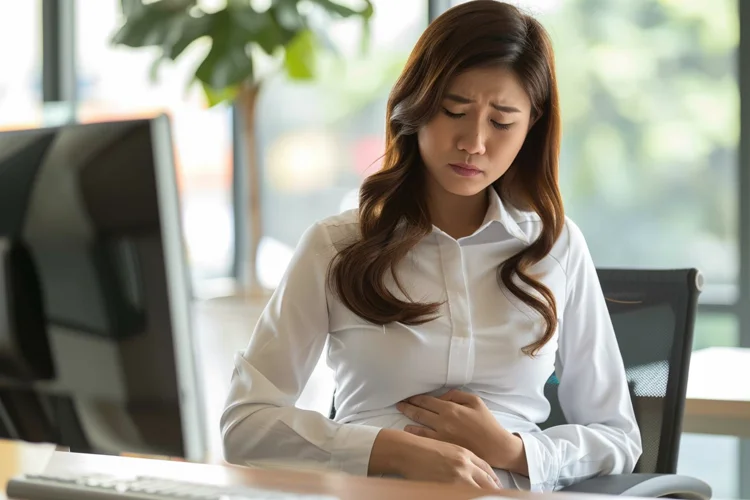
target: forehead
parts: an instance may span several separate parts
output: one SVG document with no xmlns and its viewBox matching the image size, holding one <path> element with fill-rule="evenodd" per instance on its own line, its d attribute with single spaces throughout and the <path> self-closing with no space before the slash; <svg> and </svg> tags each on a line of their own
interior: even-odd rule
<svg viewBox="0 0 750 500">
<path fill-rule="evenodd" d="M 508 68 L 497 66 L 473 68 L 456 75 L 451 80 L 447 88 L 448 93 L 457 94 L 475 100 L 490 100 L 499 104 L 512 104 L 530 107 L 530 100 L 524 88 L 514 72 Z"/>
</svg>

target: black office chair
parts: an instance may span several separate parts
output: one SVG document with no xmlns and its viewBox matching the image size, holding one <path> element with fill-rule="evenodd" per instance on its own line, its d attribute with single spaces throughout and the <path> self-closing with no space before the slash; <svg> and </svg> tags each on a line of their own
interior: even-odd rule
<svg viewBox="0 0 750 500">
<path fill-rule="evenodd" d="M 643 453 L 633 474 L 603 476 L 583 481 L 568 487 L 562 491 L 646 497 L 666 497 L 703 500 L 711 498 L 711 489 L 705 482 L 690 477 L 675 475 L 677 463 L 691 352 L 697 299 L 701 289 L 702 277 L 696 269 L 672 270 L 629 270 L 599 269 L 598 273 L 625 365 L 636 415 L 642 435 Z M 552 406 L 552 413 L 543 428 L 566 423 L 557 399 L 557 379 L 553 375 L 545 388 L 545 393 Z"/>
</svg>

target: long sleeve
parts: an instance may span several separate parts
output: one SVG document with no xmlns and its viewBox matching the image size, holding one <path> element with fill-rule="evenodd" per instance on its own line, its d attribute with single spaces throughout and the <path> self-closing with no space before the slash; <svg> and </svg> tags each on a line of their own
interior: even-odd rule
<svg viewBox="0 0 750 500">
<path fill-rule="evenodd" d="M 328 266 L 334 255 L 334 247 L 326 227 L 319 223 L 308 229 L 302 237 L 285 275 L 266 307 L 244 352 L 236 355 L 228 399 L 220 421 L 226 461 L 243 465 L 325 468 L 361 475 L 367 474 L 371 449 L 379 428 L 353 424 L 338 424 L 316 412 L 295 408 L 295 404 L 323 351 L 329 331 L 329 321 L 326 289 Z"/>
<path fill-rule="evenodd" d="M 569 424 L 550 428 L 542 432 L 519 434 L 524 442 L 529 470 L 529 482 L 531 491 L 548 491 L 555 490 L 591 477 L 632 472 L 642 451 L 641 437 L 634 413 L 623 362 L 594 265 L 582 233 L 570 220 L 566 222 L 569 247 L 566 270 L 566 299 L 558 341 L 559 345 L 556 363 L 556 374 L 560 382 L 558 394 L 562 410 Z"/>
</svg>

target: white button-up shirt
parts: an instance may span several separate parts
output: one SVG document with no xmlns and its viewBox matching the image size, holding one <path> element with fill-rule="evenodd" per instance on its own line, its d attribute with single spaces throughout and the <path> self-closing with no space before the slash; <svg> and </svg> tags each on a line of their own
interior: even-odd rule
<svg viewBox="0 0 750 500">
<path fill-rule="evenodd" d="M 241 464 L 285 466 L 311 464 L 366 476 L 372 445 L 380 428 L 402 428 L 412 422 L 395 408 L 397 402 L 418 394 L 440 395 L 452 387 L 479 395 L 503 427 L 523 438 L 530 477 L 498 471 L 503 486 L 543 491 L 554 490 L 592 476 L 632 472 L 641 451 L 640 435 L 633 411 L 623 364 L 594 265 L 581 232 L 569 219 L 550 254 L 529 271 L 553 291 L 557 304 L 558 325 L 554 336 L 535 357 L 526 356 L 520 349 L 543 336 L 545 324 L 540 315 L 498 284 L 497 266 L 535 240 L 542 228 L 539 216 L 504 204 L 492 188 L 485 222 L 474 234 L 457 240 L 435 227 L 395 268 L 403 285 L 414 300 L 444 302 L 438 318 L 416 327 L 402 324 L 373 325 L 351 312 L 327 286 L 327 270 L 335 253 L 358 235 L 357 212 L 351 211 L 320 221 L 305 232 L 283 279 L 263 313 L 245 351 L 236 355 L 229 396 L 221 421 L 226 460 Z M 294 406 L 324 349 L 336 380 L 335 422 L 318 413 Z M 553 371 L 560 382 L 558 395 L 568 423 L 542 431 L 537 424 L 545 421 L 551 409 L 542 389 Z"/>
</svg>

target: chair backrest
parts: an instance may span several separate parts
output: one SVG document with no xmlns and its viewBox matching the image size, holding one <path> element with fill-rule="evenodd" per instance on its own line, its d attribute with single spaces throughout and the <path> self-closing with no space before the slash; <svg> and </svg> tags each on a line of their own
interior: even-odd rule
<svg viewBox="0 0 750 500">
<path fill-rule="evenodd" d="M 702 286 L 702 277 L 696 269 L 662 270 L 634 270 L 598 269 L 598 273 L 626 369 L 635 411 L 642 435 L 643 453 L 636 467 L 636 472 L 651 473 L 675 473 L 677 464 L 698 295 Z M 552 407 L 550 417 L 542 428 L 566 423 L 557 398 L 557 379 L 553 374 L 544 389 Z"/>
</svg>

